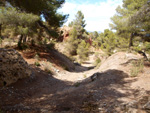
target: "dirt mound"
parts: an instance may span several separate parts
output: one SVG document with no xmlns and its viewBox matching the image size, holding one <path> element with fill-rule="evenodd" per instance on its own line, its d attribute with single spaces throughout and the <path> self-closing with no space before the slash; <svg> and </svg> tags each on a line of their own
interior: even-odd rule
<svg viewBox="0 0 150 113">
<path fill-rule="evenodd" d="M 139 54 L 127 53 L 123 52 L 120 52 L 116 53 L 111 56 L 103 62 L 102 63 L 99 69 L 97 70 L 104 71 L 111 69 L 118 69 L 123 71 L 127 73 L 128 73 L 129 69 L 128 71 L 128 64 L 133 60 L 137 60 L 141 58 L 144 58 Z"/>
<path fill-rule="evenodd" d="M 24 78 L 31 75 L 31 71 L 27 63 L 17 51 L 13 49 L 0 49 L 0 86 L 3 86 L 8 85 L 15 82 L 19 79 Z"/>
</svg>

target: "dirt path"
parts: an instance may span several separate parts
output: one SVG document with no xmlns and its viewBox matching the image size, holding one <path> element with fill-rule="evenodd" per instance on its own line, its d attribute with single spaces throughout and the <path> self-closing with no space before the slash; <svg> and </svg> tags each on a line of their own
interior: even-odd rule
<svg viewBox="0 0 150 113">
<path fill-rule="evenodd" d="M 92 69 L 88 70 L 85 66 L 89 67 L 93 67 L 93 60 L 94 62 L 93 56 L 90 56 L 90 60 L 83 65 L 85 67 L 76 66 L 77 72 L 73 72 L 63 71 L 58 72 L 57 75 L 51 75 L 34 66 L 31 66 L 33 71 L 32 77 L 21 80 L 14 84 L 8 87 L 4 87 L 0 89 L 0 107 L 2 111 L 6 111 L 9 113 L 69 113 L 118 113 L 123 113 L 132 111 L 131 113 L 136 110 L 140 113 L 145 113 L 144 109 L 138 109 L 147 104 L 148 100 L 142 101 L 138 106 L 134 106 L 133 102 L 138 103 L 140 99 L 146 98 L 149 94 L 150 88 L 145 86 L 150 86 L 149 79 L 150 81 L 150 73 L 147 73 L 141 80 L 139 76 L 134 78 L 129 77 L 128 71 L 130 67 L 122 65 L 132 58 L 126 58 L 126 56 L 123 52 L 113 56 L 106 61 L 103 65 L 104 66 L 97 69 Z M 144 87 L 139 85 L 142 85 L 145 78 L 147 81 Z M 113 65 L 109 62 L 113 62 L 111 60 L 115 61 Z M 130 109 L 127 107 L 130 103 L 131 105 Z M 147 66 L 146 70 L 150 68 Z"/>
<path fill-rule="evenodd" d="M 89 77 L 95 73 L 96 73 L 96 69 L 94 69 L 95 65 L 94 67 L 94 55 L 90 55 L 89 58 L 89 60 L 84 62 L 82 65 L 83 66 L 76 66 L 75 68 L 76 72 L 72 72 L 64 71 L 57 73 L 57 75 L 55 76 L 57 79 L 64 80 L 71 82 L 74 82 L 75 83 L 83 80 Z"/>
</svg>

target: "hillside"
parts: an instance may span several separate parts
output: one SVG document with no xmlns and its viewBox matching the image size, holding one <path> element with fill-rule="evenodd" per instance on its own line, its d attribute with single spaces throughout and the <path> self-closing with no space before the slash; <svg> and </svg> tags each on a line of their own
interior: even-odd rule
<svg viewBox="0 0 150 113">
<path fill-rule="evenodd" d="M 54 61 L 53 65 L 58 71 L 53 74 L 47 73 L 41 66 L 37 66 L 33 65 L 36 59 L 32 57 L 32 52 L 26 52 L 24 53 L 20 52 L 25 59 L 30 65 L 32 69 L 32 74 L 29 78 L 22 79 L 15 83 L 6 87 L 0 88 L 0 107 L 2 111 L 7 111 L 7 113 L 42 113 L 75 113 L 82 112 L 87 113 L 92 112 L 96 113 L 98 112 L 103 113 L 116 112 L 120 113 L 121 112 L 125 113 L 126 112 L 131 113 L 136 112 L 144 113 L 149 112 L 149 103 L 150 77 L 149 68 L 150 64 L 147 62 L 144 63 L 143 71 L 139 73 L 137 77 L 131 77 L 130 71 L 132 67 L 132 61 L 138 60 L 142 58 L 142 56 L 129 53 L 119 52 L 109 57 L 104 61 L 102 61 L 101 66 L 97 68 L 88 68 L 93 67 L 94 55 L 90 56 L 88 61 L 84 63 L 84 66 L 79 66 L 75 65 L 69 60 L 67 60 L 67 57 L 59 56 L 60 52 L 52 51 L 46 54 L 39 50 L 40 63 L 46 60 L 49 61 L 49 60 Z M 69 65 L 71 70 L 67 71 L 61 68 L 58 64 L 58 62 L 65 62 Z M 44 54 L 45 57 L 41 56 Z M 72 66 L 75 68 L 71 68 Z M 59 58 L 62 57 L 62 59 Z"/>
</svg>

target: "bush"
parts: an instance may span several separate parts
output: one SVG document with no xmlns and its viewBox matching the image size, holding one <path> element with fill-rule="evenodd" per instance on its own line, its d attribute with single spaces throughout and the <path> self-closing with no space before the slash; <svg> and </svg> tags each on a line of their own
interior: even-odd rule
<svg viewBox="0 0 150 113">
<path fill-rule="evenodd" d="M 101 61 L 100 57 L 99 59 L 98 57 L 95 61 L 94 65 L 95 63 L 95 67 L 96 66 L 100 65 Z"/>
<path fill-rule="evenodd" d="M 33 64 L 36 66 L 41 66 L 39 62 L 37 61 Z"/>
<path fill-rule="evenodd" d="M 130 74 L 132 77 L 136 77 L 139 73 L 143 71 L 144 65 L 144 61 L 142 60 L 138 60 L 140 61 L 136 61 L 132 62 L 133 67 L 131 69 Z"/>
</svg>

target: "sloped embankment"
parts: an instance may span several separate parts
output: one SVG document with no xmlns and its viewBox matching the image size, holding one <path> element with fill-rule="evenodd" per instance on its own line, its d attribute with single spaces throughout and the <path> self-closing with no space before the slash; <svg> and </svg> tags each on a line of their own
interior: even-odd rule
<svg viewBox="0 0 150 113">
<path fill-rule="evenodd" d="M 129 74 L 130 67 L 130 63 L 135 60 L 140 60 L 138 59 L 144 58 L 139 54 L 127 53 L 123 52 L 119 52 L 114 54 L 104 61 L 102 63 L 98 70 L 103 71 L 105 71 L 111 69 L 117 69 L 125 72 Z"/>
</svg>

